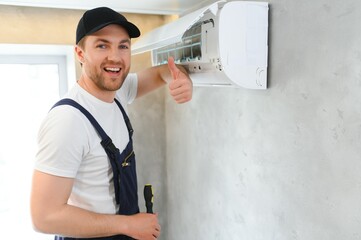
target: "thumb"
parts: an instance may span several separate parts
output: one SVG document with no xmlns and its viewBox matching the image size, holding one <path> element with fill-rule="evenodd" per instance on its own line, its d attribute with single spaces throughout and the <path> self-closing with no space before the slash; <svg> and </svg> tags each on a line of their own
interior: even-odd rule
<svg viewBox="0 0 361 240">
<path fill-rule="evenodd" d="M 168 60 L 168 67 L 171 73 L 172 79 L 175 80 L 178 78 L 179 72 L 180 71 L 176 66 L 174 60 L 174 58 L 173 57 L 169 57 Z"/>
</svg>

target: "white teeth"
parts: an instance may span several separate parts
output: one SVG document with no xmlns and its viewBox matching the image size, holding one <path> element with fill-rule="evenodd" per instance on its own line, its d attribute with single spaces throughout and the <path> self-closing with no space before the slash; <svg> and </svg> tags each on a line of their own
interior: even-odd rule
<svg viewBox="0 0 361 240">
<path fill-rule="evenodd" d="M 105 70 L 109 71 L 116 72 L 120 71 L 120 68 L 105 68 Z"/>
</svg>

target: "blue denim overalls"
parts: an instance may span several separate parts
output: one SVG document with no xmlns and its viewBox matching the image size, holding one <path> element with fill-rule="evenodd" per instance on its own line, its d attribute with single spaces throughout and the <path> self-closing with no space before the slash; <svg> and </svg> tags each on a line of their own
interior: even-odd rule
<svg viewBox="0 0 361 240">
<path fill-rule="evenodd" d="M 112 168 L 116 202 L 119 206 L 118 214 L 125 215 L 132 215 L 140 212 L 139 211 L 137 189 L 137 183 L 136 168 L 135 155 L 133 149 L 132 138 L 133 130 L 129 119 L 125 111 L 118 100 L 114 99 L 122 113 L 128 130 L 129 137 L 129 141 L 125 149 L 120 153 L 119 149 L 114 146 L 111 139 L 104 131 L 100 125 L 90 113 L 78 103 L 71 99 L 62 99 L 53 106 L 53 108 L 60 105 L 70 105 L 78 109 L 87 117 L 94 127 L 98 134 L 102 139 L 101 143 L 107 154 Z M 55 240 L 61 240 L 90 239 L 95 240 L 99 239 L 118 240 L 131 240 L 132 238 L 122 235 L 117 235 L 117 236 L 94 238 L 74 238 L 55 236 Z"/>
</svg>

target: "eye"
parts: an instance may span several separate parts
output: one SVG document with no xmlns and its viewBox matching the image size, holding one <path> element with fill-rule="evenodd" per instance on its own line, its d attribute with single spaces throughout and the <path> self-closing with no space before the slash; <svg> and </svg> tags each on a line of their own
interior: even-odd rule
<svg viewBox="0 0 361 240">
<path fill-rule="evenodd" d="M 125 44 L 123 44 L 118 47 L 121 49 L 129 49 L 129 46 Z"/>
<path fill-rule="evenodd" d="M 95 48 L 104 49 L 106 48 L 106 45 L 102 44 L 99 44 L 95 46 L 97 47 Z"/>
</svg>

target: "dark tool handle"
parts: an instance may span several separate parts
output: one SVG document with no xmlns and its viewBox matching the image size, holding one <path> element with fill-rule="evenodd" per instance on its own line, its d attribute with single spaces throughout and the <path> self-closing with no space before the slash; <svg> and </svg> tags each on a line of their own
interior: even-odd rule
<svg viewBox="0 0 361 240">
<path fill-rule="evenodd" d="M 144 186 L 144 193 L 145 203 L 147 211 L 147 213 L 153 213 L 153 194 L 152 185 L 148 184 Z"/>
</svg>

